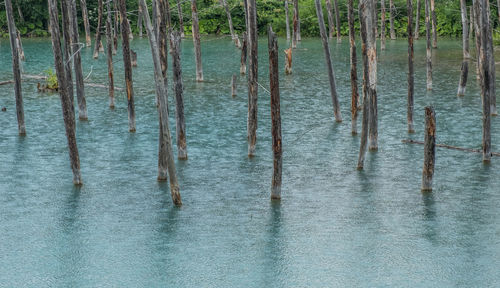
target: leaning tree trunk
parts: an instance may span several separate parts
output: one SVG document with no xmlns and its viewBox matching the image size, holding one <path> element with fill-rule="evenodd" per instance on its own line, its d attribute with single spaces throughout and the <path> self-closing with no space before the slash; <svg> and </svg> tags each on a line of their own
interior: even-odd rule
<svg viewBox="0 0 500 288">
<path fill-rule="evenodd" d="M 469 52 L 469 44 L 467 16 L 467 9 L 465 0 L 460 0 L 461 8 L 462 29 L 463 51 L 463 59 L 461 69 L 461 74 L 457 94 L 457 96 L 464 96 L 465 94 L 468 75 L 468 58 L 470 57 Z"/>
<path fill-rule="evenodd" d="M 425 0 L 425 10 L 426 32 L 426 52 L 427 74 L 427 90 L 432 90 L 432 57 L 431 38 L 430 17 L 430 8 L 429 1 L 431 0 Z"/>
<path fill-rule="evenodd" d="M 90 26 L 88 16 L 88 12 L 87 7 L 86 0 L 80 0 L 81 8 L 82 12 L 82 16 L 84 25 L 85 33 L 86 45 L 87 47 L 91 47 L 91 39 Z"/>
<path fill-rule="evenodd" d="M 336 18 L 336 29 L 337 43 L 341 43 L 341 39 L 340 22 L 340 13 L 338 4 L 338 0 L 334 0 L 334 6 Z"/>
<path fill-rule="evenodd" d="M 415 23 L 415 39 L 419 40 L 420 19 L 421 1 L 422 0 L 417 0 L 416 16 Z"/>
<path fill-rule="evenodd" d="M 430 8 L 432 24 L 432 31 L 433 37 L 432 48 L 436 49 L 437 47 L 437 23 L 435 9 L 435 2 L 434 0 L 430 0 Z"/>
<path fill-rule="evenodd" d="M 395 40 L 396 38 L 395 30 L 394 25 L 394 17 L 395 9 L 394 5 L 393 0 L 390 0 L 390 34 L 391 40 Z"/>
<path fill-rule="evenodd" d="M 63 58 L 60 43 L 60 37 L 59 20 L 57 8 L 57 0 L 48 0 L 49 8 L 50 29 L 56 74 L 58 81 L 59 93 L 61 101 L 63 116 L 69 151 L 69 155 L 73 176 L 73 182 L 76 186 L 82 184 L 79 155 L 76 141 L 75 124 L 75 120 L 73 104 L 70 98 L 70 91 L 63 62 Z"/>
<path fill-rule="evenodd" d="M 331 0 L 325 0 L 327 10 L 327 14 L 329 31 L 329 38 L 333 38 L 334 33 L 335 31 L 335 27 L 334 20 L 332 12 L 333 8 L 332 7 Z"/>
<path fill-rule="evenodd" d="M 103 17 L 103 0 L 98 0 L 98 22 L 96 30 L 95 40 L 95 44 L 94 48 L 93 57 L 95 59 L 97 59 L 99 54 L 99 48 L 101 44 L 101 33 Z"/>
<path fill-rule="evenodd" d="M 139 0 L 142 7 L 144 19 L 149 40 L 150 41 L 151 51 L 153 57 L 155 80 L 155 84 L 156 92 L 160 101 L 159 102 L 159 116 L 163 133 L 160 135 L 162 138 L 162 142 L 167 146 L 166 155 L 159 155 L 167 159 L 167 163 L 170 185 L 172 199 L 174 204 L 178 206 L 182 205 L 181 197 L 179 189 L 179 185 L 177 180 L 175 164 L 173 156 L 173 152 L 168 117 L 168 111 L 167 90 L 164 84 L 161 68 L 159 49 L 153 29 L 145 1 L 146 0 Z"/>
<path fill-rule="evenodd" d="M 292 48 L 296 48 L 297 44 L 297 42 L 299 39 L 299 15 L 298 0 L 293 0 L 294 9 L 293 22 L 293 33 L 292 44 Z"/>
<path fill-rule="evenodd" d="M 198 19 L 198 15 L 196 3 L 196 0 L 191 0 L 192 20 L 192 28 L 193 40 L 195 49 L 196 67 L 196 81 L 201 82 L 204 80 L 203 73 L 201 53 L 201 49 L 199 29 Z"/>
<path fill-rule="evenodd" d="M 257 118 L 258 81 L 258 46 L 256 0 L 247 0 L 248 20 L 249 25 L 248 28 L 249 63 L 248 80 L 248 104 L 247 127 L 248 151 L 248 156 L 252 157 L 255 153 L 256 144 Z"/>
<path fill-rule="evenodd" d="M 19 135 L 26 135 L 24 116 L 23 102 L 22 97 L 21 77 L 20 64 L 20 60 L 17 41 L 17 31 L 14 20 L 13 15 L 13 11 L 12 4 L 11 0 L 6 0 L 5 3 L 10 40 L 12 57 L 12 63 L 14 78 L 14 87 L 16 102 L 16 112 L 18 123 L 18 131 Z"/>
<path fill-rule="evenodd" d="M 332 66 L 330 52 L 329 48 L 328 39 L 326 32 L 321 4 L 320 0 L 315 0 L 316 14 L 317 14 L 320 33 L 324 50 L 326 63 L 330 86 L 330 90 L 332 99 L 333 109 L 335 120 L 340 123 L 342 120 L 340 109 L 340 106 L 336 89 L 335 78 L 334 71 Z"/>
<path fill-rule="evenodd" d="M 289 15 L 288 0 L 286 0 L 284 1 L 285 5 L 285 17 L 286 33 L 287 41 L 291 40 L 290 39 L 290 30 L 289 19 Z"/>
<path fill-rule="evenodd" d="M 351 131 L 353 135 L 357 134 L 357 119 L 359 112 L 359 99 L 357 73 L 357 57 L 356 53 L 355 32 L 353 6 L 353 0 L 348 0 L 348 22 L 349 26 L 350 48 L 350 64 L 351 94 Z"/>
<path fill-rule="evenodd" d="M 126 0 L 119 0 L 119 4 L 121 27 L 123 59 L 125 75 L 126 92 L 127 92 L 128 109 L 129 131 L 134 132 L 136 131 L 135 118 L 134 95 L 133 88 L 132 71 L 132 67 L 129 42 L 130 41 L 128 33 L 129 29 L 129 23 L 127 17 Z"/>
<path fill-rule="evenodd" d="M 495 80 L 490 78 L 491 77 L 490 68 L 491 68 L 490 63 L 493 55 L 490 54 L 490 50 L 488 49 L 490 38 L 488 35 L 491 31 L 489 27 L 490 23 L 487 9 L 488 7 L 487 0 L 475 0 L 480 4 L 476 6 L 479 12 L 479 16 L 478 20 L 481 34 L 480 39 L 481 43 L 479 52 L 480 62 L 480 73 L 481 93 L 483 108 L 483 138 L 482 142 L 483 156 L 483 162 L 490 162 L 491 158 L 491 108 L 490 104 L 491 98 L 491 87 L 490 82 Z"/>
<path fill-rule="evenodd" d="M 224 8 L 228 19 L 228 23 L 230 31 L 230 32 L 233 42 L 236 38 L 236 34 L 235 36 L 233 25 L 230 11 L 227 4 L 226 0 L 221 0 L 222 4 Z"/>
<path fill-rule="evenodd" d="M 110 108 L 115 108 L 114 93 L 114 76 L 112 56 L 113 48 L 113 41 L 112 37 L 111 24 L 112 20 L 111 15 L 112 12 L 110 6 L 110 2 L 108 1 L 106 2 L 107 8 L 106 31 L 106 36 L 107 56 L 108 78 L 109 103 Z M 138 15 L 141 16 L 141 14 Z M 142 28 L 142 23 L 141 26 Z"/>
<path fill-rule="evenodd" d="M 385 50 L 385 36 L 385 28 L 386 30 L 385 23 L 386 21 L 385 16 L 386 12 L 385 7 L 385 0 L 381 0 L 381 25 L 380 44 L 380 48 L 381 50 Z"/>
<path fill-rule="evenodd" d="M 407 27 L 408 35 L 408 86 L 407 109 L 407 127 L 409 133 L 415 133 L 414 126 L 413 116 L 414 112 L 414 60 L 413 29 L 412 25 L 413 19 L 412 20 L 413 13 L 412 0 L 407 0 L 407 7 L 408 23 Z"/>
<path fill-rule="evenodd" d="M 79 119 L 83 120 L 87 120 L 88 118 L 86 103 L 84 88 L 84 81 L 82 69 L 79 39 L 78 26 L 76 4 L 76 0 L 70 0 L 69 3 L 71 7 L 71 12 L 69 13 L 70 19 L 71 34 L 72 44 L 72 50 L 74 67 L 75 73 L 75 78 L 77 97 L 78 105 Z"/>
</svg>

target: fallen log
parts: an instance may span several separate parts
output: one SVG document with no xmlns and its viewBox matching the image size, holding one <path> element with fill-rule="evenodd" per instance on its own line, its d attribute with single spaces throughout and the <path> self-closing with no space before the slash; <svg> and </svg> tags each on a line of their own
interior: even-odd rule
<svg viewBox="0 0 500 288">
<path fill-rule="evenodd" d="M 478 153 L 482 153 L 482 150 L 478 149 L 467 148 L 459 147 L 443 144 L 436 144 L 435 146 L 437 147 L 460 151 Z M 424 145 L 424 142 L 416 140 L 408 139 L 404 139 L 403 138 L 402 143 L 411 144 L 419 144 Z M 499 156 L 500 158 L 500 152 L 491 152 L 492 156 Z"/>
<path fill-rule="evenodd" d="M 15 83 L 14 80 L 9 80 L 5 81 L 0 81 L 0 85 L 3 85 Z"/>
</svg>

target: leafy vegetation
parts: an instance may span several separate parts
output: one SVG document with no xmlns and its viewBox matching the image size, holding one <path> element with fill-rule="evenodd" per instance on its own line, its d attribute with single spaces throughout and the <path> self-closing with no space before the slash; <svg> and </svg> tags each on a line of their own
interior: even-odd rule
<svg viewBox="0 0 500 288">
<path fill-rule="evenodd" d="M 53 70 L 50 68 L 46 70 L 44 70 L 44 73 L 47 78 L 46 79 L 46 86 L 48 89 L 57 90 L 58 88 L 58 82 L 57 77 Z"/>
</svg>

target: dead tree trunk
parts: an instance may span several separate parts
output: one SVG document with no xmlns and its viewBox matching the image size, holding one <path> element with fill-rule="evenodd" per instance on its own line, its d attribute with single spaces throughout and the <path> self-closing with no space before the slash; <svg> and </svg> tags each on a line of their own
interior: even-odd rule
<svg viewBox="0 0 500 288">
<path fill-rule="evenodd" d="M 161 125 L 163 134 L 161 135 L 162 141 L 166 146 L 166 155 L 160 155 L 160 157 L 164 157 L 167 159 L 167 163 L 170 185 L 172 199 L 174 204 L 178 206 L 182 205 L 182 203 L 176 174 L 176 170 L 173 156 L 170 131 L 169 127 L 167 101 L 167 90 L 164 84 L 161 68 L 159 49 L 153 29 L 149 15 L 145 1 L 146 0 L 139 0 L 142 7 L 144 19 L 148 36 L 150 43 L 155 72 L 155 84 L 156 92 L 160 101 L 159 102 L 159 118 Z"/>
<path fill-rule="evenodd" d="M 256 0 L 247 0 L 248 14 L 248 20 L 249 24 L 248 29 L 249 37 L 248 35 L 249 60 L 248 83 L 248 104 L 247 127 L 248 151 L 248 156 L 250 157 L 254 155 L 256 146 L 257 114 L 258 84 L 258 46 L 257 23 Z"/>
<path fill-rule="evenodd" d="M 75 128 L 75 120 L 73 104 L 70 98 L 70 91 L 63 62 L 63 58 L 60 43 L 60 33 L 58 17 L 57 4 L 57 0 L 48 0 L 49 8 L 50 29 L 57 79 L 58 77 L 58 83 L 59 91 L 62 107 L 63 116 L 68 144 L 70 161 L 73 174 L 73 182 L 76 186 L 82 184 L 79 155 L 77 146 Z"/>
<path fill-rule="evenodd" d="M 110 6 L 110 2 L 108 1 L 106 2 L 107 8 L 106 31 L 107 56 L 108 78 L 109 100 L 109 105 L 112 110 L 115 106 L 114 99 L 114 92 L 113 65 L 112 56 L 113 44 L 111 26 L 111 20 L 112 22 L 111 14 L 112 12 Z M 141 14 L 138 15 L 141 16 Z M 142 30 L 141 33 L 142 35 Z"/>
<path fill-rule="evenodd" d="M 291 40 L 290 39 L 290 30 L 289 19 L 289 15 L 288 0 L 286 0 L 284 1 L 285 5 L 285 14 L 286 36 L 287 41 Z"/>
<path fill-rule="evenodd" d="M 390 34 L 391 40 L 396 40 L 396 37 L 394 25 L 394 20 L 395 8 L 393 0 L 390 0 Z"/>
<path fill-rule="evenodd" d="M 432 90 L 432 58 L 431 37 L 430 16 L 430 8 L 429 1 L 431 0 L 425 0 L 425 10 L 426 32 L 426 52 L 427 74 L 427 90 Z"/>
<path fill-rule="evenodd" d="M 415 133 L 414 126 L 413 116 L 414 112 L 414 63 L 413 26 L 412 28 L 413 18 L 412 20 L 413 13 L 412 0 L 407 0 L 407 7 L 408 23 L 407 27 L 408 35 L 408 88 L 407 111 L 407 127 L 409 133 Z"/>
<path fill-rule="evenodd" d="M 289 49 L 284 50 L 285 56 L 285 74 L 287 74 L 287 75 L 292 73 L 292 48 L 287 48 Z"/>
<path fill-rule="evenodd" d="M 434 0 L 430 0 L 430 5 L 432 21 L 432 30 L 433 38 L 432 47 L 433 49 L 437 49 L 437 26 L 436 22 L 437 22 L 436 18 L 435 7 L 435 2 Z"/>
<path fill-rule="evenodd" d="M 420 21 L 421 2 L 421 1 L 422 0 L 417 0 L 417 6 L 415 24 L 415 39 L 417 40 L 419 39 Z"/>
<path fill-rule="evenodd" d="M 166 28 L 167 30 L 166 11 L 166 2 L 169 0 L 156 0 L 156 29 L 157 43 L 158 45 L 161 70 L 164 84 L 164 87 L 168 87 L 167 72 L 168 60 L 167 56 L 168 54 L 167 39 L 167 35 Z M 163 124 L 160 120 L 159 127 L 159 146 L 158 169 L 158 180 L 163 181 L 167 180 L 167 176 L 168 165 L 166 157 L 163 156 L 167 154 L 167 150 L 168 148 L 165 141 L 163 141 Z M 161 95 L 157 94 L 157 105 L 160 101 L 159 96 Z M 168 111 L 168 105 L 167 108 Z"/>
<path fill-rule="evenodd" d="M 472 6 L 473 10 L 473 17 L 475 38 L 476 52 L 476 79 L 480 81 L 480 66 L 481 58 L 479 57 L 481 44 L 481 38 L 480 40 L 481 35 L 480 22 L 479 2 L 478 1 L 474 1 Z"/>
<path fill-rule="evenodd" d="M 192 20 L 192 28 L 193 40 L 195 48 L 196 68 L 196 81 L 201 82 L 204 80 L 203 73 L 201 53 L 201 49 L 199 29 L 198 19 L 198 15 L 196 3 L 196 0 L 191 0 Z"/>
<path fill-rule="evenodd" d="M 474 20 L 473 5 L 471 5 L 469 9 L 470 18 L 469 25 L 470 23 L 469 30 L 469 41 L 472 41 L 474 33 Z"/>
<path fill-rule="evenodd" d="M 338 99 L 336 88 L 334 71 L 332 66 L 329 47 L 328 40 L 326 33 L 322 9 L 320 0 L 315 0 L 316 13 L 318 18 L 318 22 L 320 30 L 320 34 L 324 50 L 329 80 L 330 85 L 330 89 L 332 100 L 334 116 L 337 122 L 341 122 L 342 120 L 340 109 L 340 105 Z"/>
<path fill-rule="evenodd" d="M 498 18 L 500 24 L 500 0 L 497 0 L 497 6 Z"/>
<path fill-rule="evenodd" d="M 468 75 L 468 58 L 470 57 L 469 52 L 469 43 L 468 32 L 467 13 L 466 0 L 460 0 L 461 8 L 462 27 L 463 53 L 463 59 L 461 69 L 461 74 L 457 94 L 457 96 L 464 96 L 465 94 Z"/>
<path fill-rule="evenodd" d="M 228 19 L 228 23 L 232 40 L 235 41 L 236 37 L 237 38 L 234 32 L 232 20 L 230 11 L 227 4 L 226 0 L 221 0 L 222 4 L 224 8 Z"/>
<path fill-rule="evenodd" d="M 357 61 L 355 37 L 355 32 L 353 6 L 353 0 L 348 0 L 348 22 L 349 26 L 350 48 L 350 68 L 351 90 L 351 131 L 353 135 L 357 134 L 357 119 L 359 112 L 359 96 L 358 89 L 357 66 Z"/>
<path fill-rule="evenodd" d="M 279 79 L 278 56 L 279 55 L 278 48 L 278 43 L 276 35 L 273 32 L 271 26 L 269 26 L 268 33 L 269 66 L 271 102 L 271 123 L 272 121 L 271 129 L 272 139 L 273 161 L 273 172 L 271 188 L 271 199 L 281 199 L 282 168 L 282 144 L 281 127 L 280 104 Z"/>
<path fill-rule="evenodd" d="M 173 73 L 173 81 L 175 90 L 176 110 L 176 135 L 178 154 L 178 159 L 186 160 L 188 158 L 187 151 L 186 130 L 184 114 L 183 95 L 183 85 L 181 63 L 180 56 L 181 52 L 181 48 L 180 44 L 181 40 L 181 34 L 178 31 L 170 33 L 170 43 L 172 59 Z"/>
<path fill-rule="evenodd" d="M 64 63 L 69 96 L 72 103 L 71 107 L 74 113 L 74 100 L 73 87 L 72 74 L 71 39 L 70 30 L 71 30 L 69 17 L 70 9 L 68 6 L 68 1 L 61 1 L 62 27 L 63 36 L 64 44 Z"/>
<path fill-rule="evenodd" d="M 335 27 L 333 15 L 333 11 L 332 13 L 333 8 L 331 2 L 331 0 L 325 0 L 327 11 L 328 22 L 329 32 L 329 38 L 332 39 L 335 31 Z"/>
<path fill-rule="evenodd" d="M 341 39 L 340 22 L 340 12 L 338 4 L 338 0 L 334 0 L 334 6 L 336 18 L 336 29 L 337 43 L 341 43 Z"/>
<path fill-rule="evenodd" d="M 69 3 L 71 10 L 69 14 L 70 18 L 70 22 L 72 43 L 72 49 L 75 77 L 76 88 L 78 105 L 79 119 L 82 120 L 87 120 L 88 118 L 86 103 L 84 88 L 84 81 L 82 69 L 80 48 L 79 41 L 78 24 L 77 19 L 76 0 L 70 0 Z"/>
<path fill-rule="evenodd" d="M 475 7 L 478 8 L 479 14 L 478 20 L 480 29 L 480 41 L 481 41 L 479 53 L 480 61 L 480 71 L 481 93 L 483 108 L 483 138 L 482 142 L 483 154 L 483 162 L 490 162 L 491 158 L 491 103 L 491 87 L 490 82 L 495 80 L 490 78 L 491 77 L 490 68 L 491 68 L 490 63 L 493 55 L 490 54 L 489 44 L 490 38 L 488 35 L 491 31 L 489 27 L 490 25 L 487 0 L 476 0 L 479 5 Z"/>
<path fill-rule="evenodd" d="M 236 92 L 237 86 L 237 78 L 235 74 L 233 74 L 231 80 L 231 96 L 234 97 L 238 94 Z"/>
<path fill-rule="evenodd" d="M 91 47 L 91 41 L 90 26 L 88 16 L 88 12 L 87 7 L 86 0 L 80 0 L 81 8 L 82 12 L 82 16 L 84 25 L 85 33 L 86 45 L 87 47 Z"/>
<path fill-rule="evenodd" d="M 385 7 L 385 0 L 381 0 L 381 25 L 380 44 L 380 48 L 381 50 L 385 50 L 385 29 L 386 31 L 385 23 L 386 21 L 385 16 L 386 12 Z"/>
<path fill-rule="evenodd" d="M 496 76 L 494 56 L 494 50 L 493 43 L 492 30 L 491 20 L 487 27 L 488 29 L 487 34 L 488 40 L 488 44 L 487 49 L 489 50 L 489 54 L 488 64 L 490 65 L 489 69 L 490 77 L 488 78 L 492 79 L 490 82 L 490 113 L 494 116 L 498 115 L 496 105 L 496 91 L 495 82 Z M 486 2 L 487 8 L 486 6 L 487 15 L 488 19 L 491 19 L 490 13 L 490 6 L 489 1 Z"/>
<path fill-rule="evenodd" d="M 138 10 L 138 17 L 137 24 L 139 32 L 139 37 L 142 38 L 143 36 L 143 32 L 142 15 L 142 9 L 140 4 L 139 3 Z"/>
<path fill-rule="evenodd" d="M 6 0 L 5 5 L 8 23 L 8 27 L 10 39 L 12 59 L 12 64 L 14 79 L 14 87 L 16 102 L 16 112 L 18 123 L 18 131 L 19 135 L 26 135 L 26 131 L 24 118 L 24 114 L 22 94 L 21 80 L 20 61 L 17 39 L 17 31 L 14 20 L 13 15 L 13 11 L 12 4 L 11 0 Z"/>
<path fill-rule="evenodd" d="M 101 44 L 101 33 L 103 17 L 103 0 L 98 0 L 98 24 L 96 29 L 95 42 L 94 50 L 93 54 L 93 58 L 96 59 L 98 58 L 99 52 L 99 48 Z"/>
<path fill-rule="evenodd" d="M 127 95 L 128 107 L 129 132 L 136 132 L 135 117 L 134 94 L 133 90 L 132 71 L 132 65 L 131 61 L 129 41 L 130 41 L 128 33 L 129 29 L 129 23 L 127 17 L 126 0 L 119 0 L 119 5 L 121 26 L 122 42 L 123 59 L 125 75 L 125 80 Z"/>
<path fill-rule="evenodd" d="M 377 84 L 377 64 L 376 41 L 376 34 L 375 28 L 377 27 L 376 22 L 377 18 L 373 17 L 376 12 L 376 4 L 377 2 L 373 0 L 372 5 L 370 12 L 373 16 L 372 15 L 373 22 L 367 22 L 367 36 L 368 44 L 367 48 L 369 77 L 369 85 L 368 89 L 370 100 L 369 126 L 368 145 L 368 149 L 373 151 L 378 149 L 378 119 L 377 96 L 376 86 Z"/>
<path fill-rule="evenodd" d="M 436 126 L 435 113 L 433 107 L 427 106 L 425 109 L 425 127 L 426 135 L 425 133 L 424 156 L 423 174 L 422 181 L 422 191 L 432 191 L 432 181 L 434 172 L 435 160 L 435 152 Z"/>
<path fill-rule="evenodd" d="M 183 17 L 181 4 L 181 0 L 177 0 L 177 7 L 179 22 L 180 31 L 181 35 L 181 38 L 184 38 L 184 32 Z"/>
<path fill-rule="evenodd" d="M 120 1 L 118 0 L 113 0 L 114 20 L 113 18 L 114 22 L 113 28 L 114 26 L 113 33 L 113 55 L 116 55 L 118 46 L 118 31 L 120 27 L 119 22 L 119 11 L 117 1 Z"/>
<path fill-rule="evenodd" d="M 248 43 L 248 39 L 247 32 L 245 31 L 242 36 L 243 41 L 241 53 L 240 73 L 242 75 L 246 74 L 246 69 L 247 55 Z"/>
<path fill-rule="evenodd" d="M 292 48 L 296 48 L 297 44 L 297 42 L 299 39 L 299 15 L 298 0 L 293 0 L 294 9 L 293 22 L 293 33 L 292 44 Z"/>
<path fill-rule="evenodd" d="M 25 55 L 24 50 L 22 45 L 21 36 L 19 30 L 16 30 L 16 41 L 17 41 L 19 57 L 21 61 L 25 61 Z"/>
</svg>

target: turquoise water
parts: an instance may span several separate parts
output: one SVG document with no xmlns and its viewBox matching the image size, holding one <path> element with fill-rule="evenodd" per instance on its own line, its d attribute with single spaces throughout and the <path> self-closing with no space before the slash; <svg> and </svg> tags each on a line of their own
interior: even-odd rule
<svg viewBox="0 0 500 288">
<path fill-rule="evenodd" d="M 38 94 L 35 81 L 24 81 L 23 87 L 27 137 L 18 137 L 12 85 L 0 86 L 0 106 L 8 109 L 0 115 L 0 287 L 414 287 L 500 287 L 500 157 L 493 158 L 491 165 L 484 165 L 480 154 L 438 149 L 433 193 L 420 193 L 423 146 L 400 143 L 405 138 L 423 140 L 424 106 L 432 104 L 437 112 L 437 142 L 469 148 L 481 148 L 481 102 L 473 64 L 465 98 L 456 98 L 461 60 L 461 41 L 441 40 L 434 56 L 434 91 L 425 91 L 425 41 L 416 41 L 415 135 L 406 133 L 406 41 L 387 41 L 387 50 L 379 53 L 378 75 L 379 131 L 379 152 L 367 154 L 364 171 L 356 171 L 360 136 L 350 136 L 350 113 L 349 46 L 346 38 L 342 44 L 330 43 L 344 122 L 334 122 L 324 57 L 319 39 L 304 39 L 294 52 L 293 75 L 280 75 L 283 142 L 283 191 L 281 204 L 269 201 L 272 166 L 269 96 L 262 88 L 259 92 L 259 124 L 256 157 L 247 158 L 246 125 L 247 103 L 245 77 L 239 77 L 237 97 L 231 98 L 231 74 L 239 72 L 239 52 L 229 39 L 204 38 L 202 44 L 205 83 L 196 83 L 192 40 L 184 40 L 182 57 L 185 88 L 185 107 L 189 161 L 177 161 L 178 176 L 184 205 L 180 209 L 172 206 L 168 184 L 157 182 L 158 119 L 155 102 L 152 64 L 148 40 L 135 38 L 131 47 L 138 52 L 138 67 L 133 71 L 138 132 L 129 134 L 125 92 L 118 91 L 115 110 L 108 109 L 107 89 L 86 87 L 89 122 L 77 121 L 77 136 L 84 186 L 73 186 L 58 94 Z M 27 60 L 23 66 L 26 74 L 38 74 L 52 65 L 51 45 L 48 39 L 23 41 Z M 92 60 L 92 49 L 84 48 L 84 72 L 92 82 L 106 84 L 106 60 L 102 54 L 98 60 Z M 12 78 L 9 39 L 0 39 L 0 81 Z M 268 88 L 267 39 L 261 37 L 259 51 L 259 83 Z M 492 151 L 500 151 L 500 117 L 492 119 Z M 124 87 L 123 66 L 120 53 L 114 58 L 116 86 Z M 175 135 L 175 120 L 171 118 L 171 126 Z M 170 94 L 170 108 L 176 107 Z M 287 43 L 282 39 L 279 44 L 284 49 Z"/>
</svg>

